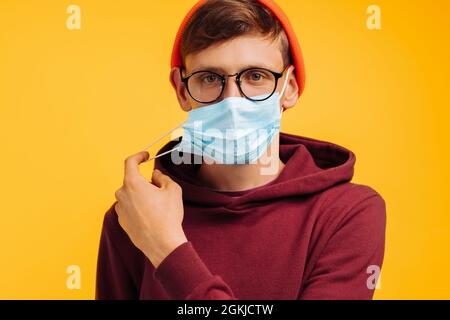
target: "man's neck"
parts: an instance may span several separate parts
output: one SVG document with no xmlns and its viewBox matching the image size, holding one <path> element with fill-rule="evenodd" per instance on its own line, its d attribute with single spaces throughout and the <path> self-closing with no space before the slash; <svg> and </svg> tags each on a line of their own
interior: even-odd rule
<svg viewBox="0 0 450 320">
<path fill-rule="evenodd" d="M 231 165 L 219 164 L 207 164 L 203 163 L 199 169 L 197 177 L 203 185 L 214 190 L 221 191 L 242 191 L 252 189 L 269 183 L 277 178 L 285 166 L 279 157 L 279 144 L 278 139 L 275 139 L 269 149 L 273 150 L 269 154 L 267 150 L 263 156 L 265 161 L 258 161 L 254 164 Z"/>
</svg>

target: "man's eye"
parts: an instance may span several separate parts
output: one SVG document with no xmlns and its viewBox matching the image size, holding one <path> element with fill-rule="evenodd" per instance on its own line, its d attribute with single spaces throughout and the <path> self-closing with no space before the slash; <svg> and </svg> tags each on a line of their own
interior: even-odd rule
<svg viewBox="0 0 450 320">
<path fill-rule="evenodd" d="M 254 81 L 258 81 L 262 79 L 263 75 L 259 74 L 261 73 L 255 72 L 250 75 L 250 80 Z"/>
<path fill-rule="evenodd" d="M 213 84 L 218 81 L 218 77 L 215 75 L 211 74 L 211 75 L 204 76 L 201 80 L 207 84 Z"/>
<path fill-rule="evenodd" d="M 243 78 L 248 81 L 250 82 L 257 83 L 270 79 L 270 76 L 265 73 L 265 72 L 258 70 L 254 70 L 253 71 L 249 71 L 249 72 L 244 74 Z"/>
</svg>

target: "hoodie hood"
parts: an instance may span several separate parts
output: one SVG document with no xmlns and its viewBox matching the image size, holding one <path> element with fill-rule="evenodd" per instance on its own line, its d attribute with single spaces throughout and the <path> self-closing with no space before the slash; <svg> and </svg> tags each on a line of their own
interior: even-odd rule
<svg viewBox="0 0 450 320">
<path fill-rule="evenodd" d="M 182 187 L 184 201 L 195 206 L 208 207 L 218 207 L 231 213 L 239 213 L 249 207 L 268 201 L 272 202 L 280 198 L 308 196 L 321 192 L 337 184 L 351 181 L 354 171 L 355 157 L 354 153 L 345 148 L 329 142 L 284 133 L 280 133 L 280 158 L 285 165 L 279 176 L 269 183 L 249 190 L 234 192 L 221 192 L 199 185 L 195 178 L 200 165 L 196 164 L 188 164 L 174 165 L 169 154 L 155 160 L 155 167 L 165 174 L 169 176 Z M 175 147 L 178 141 L 170 141 L 157 153 L 160 154 Z"/>
</svg>

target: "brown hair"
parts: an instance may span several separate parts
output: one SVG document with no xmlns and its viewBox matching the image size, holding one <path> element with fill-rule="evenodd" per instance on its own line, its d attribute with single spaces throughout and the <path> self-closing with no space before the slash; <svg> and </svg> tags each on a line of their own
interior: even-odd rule
<svg viewBox="0 0 450 320">
<path fill-rule="evenodd" d="M 194 14 L 188 23 L 182 36 L 181 43 L 181 57 L 184 64 L 187 54 L 196 53 L 205 49 L 214 44 L 228 40 L 247 34 L 259 34 L 271 40 L 279 40 L 284 64 L 287 65 L 292 61 L 290 53 L 288 38 L 279 20 L 263 5 L 255 0 L 207 0 Z"/>
</svg>

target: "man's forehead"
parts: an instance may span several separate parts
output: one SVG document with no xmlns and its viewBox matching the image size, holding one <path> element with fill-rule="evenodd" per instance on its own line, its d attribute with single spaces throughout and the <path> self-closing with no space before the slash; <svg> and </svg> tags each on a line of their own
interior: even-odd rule
<svg viewBox="0 0 450 320">
<path fill-rule="evenodd" d="M 218 44 L 214 44 L 207 48 L 196 53 L 189 54 L 186 58 L 185 64 L 186 69 L 190 72 L 194 72 L 200 70 L 209 70 L 224 73 L 234 73 L 247 68 L 254 67 L 259 67 L 269 69 L 275 71 L 279 71 L 283 69 L 283 58 L 278 41 L 252 36 L 243 36 Z"/>
</svg>

